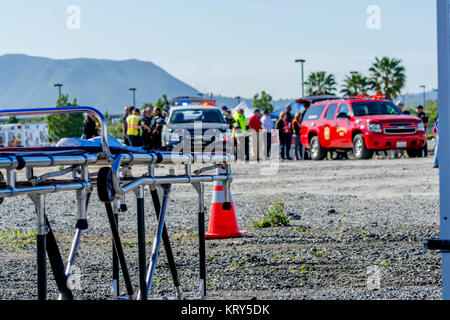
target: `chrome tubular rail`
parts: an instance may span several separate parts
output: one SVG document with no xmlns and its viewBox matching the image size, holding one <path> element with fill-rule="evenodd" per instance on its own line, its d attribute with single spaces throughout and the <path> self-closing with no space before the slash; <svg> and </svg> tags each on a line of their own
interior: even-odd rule
<svg viewBox="0 0 450 320">
<path fill-rule="evenodd" d="M 109 146 L 108 138 L 107 123 L 106 119 L 101 112 L 94 108 L 90 107 L 59 107 L 55 108 L 47 108 L 25 109 L 18 109 L 0 110 L 0 117 L 15 116 L 46 115 L 59 114 L 63 114 L 86 113 L 91 114 L 95 116 L 99 122 L 101 130 L 102 149 L 107 159 L 112 160 L 113 158 Z"/>
<path fill-rule="evenodd" d="M 140 155 L 120 154 L 114 160 L 112 166 L 112 181 L 114 190 L 117 195 L 123 195 L 141 186 L 148 185 L 154 186 L 174 183 L 177 184 L 188 184 L 204 182 L 212 182 L 221 181 L 225 182 L 226 188 L 229 188 L 229 183 L 232 179 L 228 169 L 225 174 L 213 175 L 191 175 L 191 164 L 203 162 L 230 167 L 225 164 L 231 161 L 231 156 L 226 154 L 208 154 L 204 157 L 200 154 L 187 154 L 189 155 L 167 154 L 161 155 L 158 162 L 158 154 L 144 154 Z M 149 176 L 143 176 L 123 185 L 120 178 L 120 169 L 125 164 L 139 164 L 147 164 L 152 168 L 149 173 Z M 170 164 L 181 164 L 185 165 L 186 171 L 183 176 L 177 176 L 155 177 L 153 167 L 155 163 Z M 214 166 L 209 169 L 216 169 Z"/>
</svg>

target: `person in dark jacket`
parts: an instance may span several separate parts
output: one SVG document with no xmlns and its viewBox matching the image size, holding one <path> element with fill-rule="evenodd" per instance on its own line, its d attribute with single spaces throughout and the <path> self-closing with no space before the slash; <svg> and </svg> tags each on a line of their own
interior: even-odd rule
<svg viewBox="0 0 450 320">
<path fill-rule="evenodd" d="M 293 135 L 295 143 L 295 156 L 297 161 L 302 159 L 301 138 L 301 113 L 297 112 L 299 113 L 296 113 L 292 122 L 292 127 Z"/>
<path fill-rule="evenodd" d="M 147 108 L 143 111 L 142 128 L 142 138 L 144 146 L 147 150 L 151 148 L 151 143 L 152 131 L 150 127 L 151 126 L 152 116 L 152 108 Z"/>
<path fill-rule="evenodd" d="M 157 150 L 161 148 L 162 146 L 162 129 L 164 125 L 165 121 L 163 117 L 159 108 L 155 108 L 150 127 L 152 131 L 151 142 L 151 147 L 153 150 Z"/>
<path fill-rule="evenodd" d="M 286 112 L 282 112 L 281 111 L 279 120 L 277 122 L 277 128 L 279 132 L 280 146 L 280 155 L 282 159 L 285 159 L 292 160 L 287 152 L 288 152 L 288 141 L 291 137 L 291 129 L 290 124 L 287 120 L 287 116 Z"/>
<path fill-rule="evenodd" d="M 429 118 L 427 114 L 423 112 L 423 106 L 419 105 L 416 110 L 417 114 L 418 117 L 423 121 L 425 128 L 425 132 L 426 132 L 429 125 Z M 426 142 L 425 144 L 421 151 L 421 156 L 426 157 L 428 157 L 428 145 Z"/>
<path fill-rule="evenodd" d="M 97 124 L 97 120 L 94 115 L 90 114 L 89 113 L 84 123 L 83 131 L 83 135 L 85 139 L 91 139 L 96 137 L 99 136 L 99 132 Z"/>
<path fill-rule="evenodd" d="M 293 160 L 291 159 L 290 158 L 290 153 L 292 141 L 292 131 L 291 131 L 286 138 L 287 139 L 286 144 L 286 151 L 287 157 L 289 160 Z M 292 126 L 293 117 L 291 111 L 292 111 L 292 107 L 290 105 L 286 107 L 286 119 L 290 126 Z"/>
</svg>

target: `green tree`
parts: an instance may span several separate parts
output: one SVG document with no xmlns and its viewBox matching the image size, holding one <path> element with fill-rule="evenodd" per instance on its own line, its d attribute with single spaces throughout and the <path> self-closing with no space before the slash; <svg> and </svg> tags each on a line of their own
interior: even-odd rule
<svg viewBox="0 0 450 320">
<path fill-rule="evenodd" d="M 19 119 L 15 116 L 10 116 L 12 117 L 9 117 L 7 122 L 5 123 L 10 124 L 15 124 L 19 123 Z"/>
<path fill-rule="evenodd" d="M 385 57 L 380 58 L 376 57 L 374 62 L 372 66 L 369 70 L 371 73 L 370 80 L 372 83 L 372 89 L 378 94 L 383 94 L 386 98 L 391 100 L 397 98 L 405 84 L 406 80 L 405 69 L 402 65 L 402 60 L 394 58 Z"/>
<path fill-rule="evenodd" d="M 164 93 L 160 99 L 159 97 L 156 103 L 155 102 L 155 107 L 161 109 L 159 110 L 163 110 L 165 108 L 169 108 L 170 106 L 167 97 L 166 93 L 165 95 Z"/>
<path fill-rule="evenodd" d="M 60 114 L 49 115 L 46 120 L 49 126 L 49 134 L 53 139 L 58 140 L 65 137 L 81 137 L 83 133 L 83 125 L 84 119 L 83 114 L 79 113 L 73 114 L 67 114 L 64 113 Z M 73 107 L 78 106 L 75 98 L 71 104 L 68 95 L 63 95 L 57 100 L 56 107 Z"/>
<path fill-rule="evenodd" d="M 141 110 L 148 108 L 149 108 L 153 109 L 154 107 L 153 103 L 149 102 L 145 103 L 144 103 L 141 108 Z"/>
<path fill-rule="evenodd" d="M 331 95 L 335 93 L 336 89 L 336 84 L 335 77 L 332 73 L 328 75 L 324 70 L 319 72 L 314 72 L 309 75 L 308 79 L 305 83 L 306 89 L 306 93 L 309 95 Z"/>
<path fill-rule="evenodd" d="M 255 94 L 253 100 L 253 107 L 262 111 L 269 109 L 271 113 L 273 110 L 273 105 L 271 104 L 272 100 L 272 96 L 268 94 L 264 91 L 262 91 L 261 94 Z"/>
<path fill-rule="evenodd" d="M 352 73 L 352 74 L 346 77 L 342 86 L 342 88 L 341 93 L 347 96 L 367 95 L 372 86 L 371 83 L 368 78 L 359 73 Z"/>
</svg>

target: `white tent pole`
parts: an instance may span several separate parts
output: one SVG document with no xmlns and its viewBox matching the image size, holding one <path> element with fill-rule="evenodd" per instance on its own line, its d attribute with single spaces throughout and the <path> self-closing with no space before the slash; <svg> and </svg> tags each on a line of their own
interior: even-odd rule
<svg viewBox="0 0 450 320">
<path fill-rule="evenodd" d="M 450 54 L 449 50 L 450 36 L 450 23 L 449 14 L 450 0 L 437 0 L 437 16 L 438 38 L 438 69 L 439 107 L 439 139 L 440 137 L 439 150 L 440 178 L 440 225 L 441 239 L 445 239 L 450 240 L 450 144 L 450 114 L 449 110 L 450 102 L 450 83 L 449 79 L 450 71 Z M 442 292 L 444 300 L 450 300 L 450 251 L 442 251 Z"/>
</svg>

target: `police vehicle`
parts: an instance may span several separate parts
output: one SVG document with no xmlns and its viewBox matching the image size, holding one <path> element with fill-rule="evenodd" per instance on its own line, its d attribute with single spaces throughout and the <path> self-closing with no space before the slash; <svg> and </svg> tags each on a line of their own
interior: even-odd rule
<svg viewBox="0 0 450 320">
<path fill-rule="evenodd" d="M 221 111 L 216 105 L 216 101 L 196 98 L 182 97 L 173 99 L 169 102 L 171 106 L 170 111 L 162 131 L 162 142 L 163 146 L 170 150 L 179 145 L 180 151 L 184 150 L 189 146 L 192 151 L 204 151 L 208 146 L 208 150 L 218 150 L 217 146 L 223 149 L 220 150 L 226 151 L 228 144 L 232 142 L 231 133 Z M 183 147 L 181 148 L 181 142 Z"/>
</svg>

